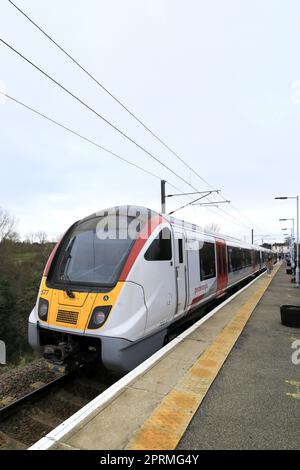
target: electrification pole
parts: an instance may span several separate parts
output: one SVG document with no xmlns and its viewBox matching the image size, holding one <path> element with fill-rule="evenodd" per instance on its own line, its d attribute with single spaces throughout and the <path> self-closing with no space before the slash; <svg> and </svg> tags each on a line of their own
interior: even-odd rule
<svg viewBox="0 0 300 470">
<path fill-rule="evenodd" d="M 170 212 L 168 215 L 170 215 L 188 206 L 193 205 L 212 205 L 228 203 L 231 202 L 227 200 L 221 201 L 213 201 L 205 203 L 198 203 L 199 200 L 205 198 L 213 193 L 219 194 L 220 190 L 215 190 L 199 191 L 186 193 L 166 194 L 165 188 L 166 182 L 165 180 L 161 180 L 161 213 L 166 215 L 166 199 L 172 197 L 185 196 L 198 195 L 199 197 Z"/>
<path fill-rule="evenodd" d="M 296 257 L 296 261 L 295 280 L 295 286 L 298 287 L 300 286 L 300 278 L 299 259 L 299 195 L 292 197 L 283 196 L 285 197 L 275 197 L 275 199 L 279 199 L 283 200 L 290 199 L 296 199 L 297 205 L 297 217 L 296 221 L 297 231 L 297 236 Z"/>
<path fill-rule="evenodd" d="M 296 286 L 298 286 L 299 288 L 300 280 L 299 259 L 299 195 L 297 195 L 297 235 L 297 239 L 296 260 L 296 276 L 295 282 L 296 280 Z"/>
<path fill-rule="evenodd" d="M 161 180 L 161 212 L 162 214 L 166 214 L 166 201 L 165 186 L 166 182 L 165 180 Z"/>
</svg>

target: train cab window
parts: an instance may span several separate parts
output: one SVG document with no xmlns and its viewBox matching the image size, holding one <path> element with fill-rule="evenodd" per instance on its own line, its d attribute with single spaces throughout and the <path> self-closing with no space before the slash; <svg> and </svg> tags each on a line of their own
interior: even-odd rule
<svg viewBox="0 0 300 470">
<path fill-rule="evenodd" d="M 245 252 L 245 265 L 246 267 L 250 267 L 252 264 L 252 259 L 254 259 L 254 252 L 252 250 L 246 249 Z"/>
<path fill-rule="evenodd" d="M 179 263 L 183 263 L 183 241 L 182 239 L 178 239 L 178 251 Z"/>
<path fill-rule="evenodd" d="M 245 266 L 244 256 L 243 253 L 242 249 L 237 247 L 228 247 L 228 271 L 231 272 L 239 270 L 243 267 Z"/>
<path fill-rule="evenodd" d="M 215 247 L 214 243 L 204 242 L 202 249 L 199 250 L 200 270 L 200 274 L 201 280 L 206 280 L 212 278 L 216 276 L 215 251 Z"/>
<path fill-rule="evenodd" d="M 163 228 L 158 235 L 153 241 L 147 250 L 144 256 L 147 261 L 170 261 L 172 258 L 171 234 L 169 228 Z"/>
<path fill-rule="evenodd" d="M 99 225 L 104 218 L 98 217 L 92 217 L 75 225 L 66 235 L 59 248 L 57 260 L 53 264 L 50 271 L 49 280 L 55 283 L 63 286 L 68 285 L 77 286 L 110 286 L 115 285 L 132 248 L 133 244 L 133 239 L 119 237 L 120 230 L 113 231 L 113 237 L 109 236 L 109 231 L 107 232 L 108 236 L 102 236 L 106 231 L 99 229 Z M 118 218 L 119 224 L 127 227 L 131 220 L 131 218 L 120 216 Z"/>
</svg>

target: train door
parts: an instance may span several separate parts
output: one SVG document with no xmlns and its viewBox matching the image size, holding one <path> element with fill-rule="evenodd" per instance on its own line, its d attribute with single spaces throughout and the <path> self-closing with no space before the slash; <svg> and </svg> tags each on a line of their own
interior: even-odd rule
<svg viewBox="0 0 300 470">
<path fill-rule="evenodd" d="M 172 321 L 174 317 L 174 312 L 176 312 L 176 285 L 174 263 L 175 257 L 173 243 L 173 239 L 170 228 L 166 224 L 156 232 L 156 236 L 152 240 L 145 251 L 140 263 L 134 264 L 130 277 L 131 281 L 143 286 L 146 306 L 148 311 L 145 332 L 148 333 L 161 329 L 163 325 Z"/>
<path fill-rule="evenodd" d="M 216 242 L 217 264 L 217 291 L 218 293 L 222 293 L 227 286 L 228 282 L 227 258 L 227 253 L 225 240 L 217 239 Z"/>
<path fill-rule="evenodd" d="M 186 307 L 187 299 L 187 287 L 186 264 L 187 264 L 186 255 L 185 237 L 184 232 L 174 231 L 174 238 L 175 250 L 174 248 L 175 255 L 174 259 L 175 263 L 176 278 L 177 294 L 177 306 L 175 316 L 178 316 L 184 312 Z"/>
</svg>

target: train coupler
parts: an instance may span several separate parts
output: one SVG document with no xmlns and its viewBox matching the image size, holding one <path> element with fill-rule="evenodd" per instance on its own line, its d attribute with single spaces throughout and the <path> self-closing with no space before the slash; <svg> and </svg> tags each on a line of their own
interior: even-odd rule
<svg viewBox="0 0 300 470">
<path fill-rule="evenodd" d="M 56 363 L 48 361 L 47 360 L 48 369 L 52 372 L 58 373 L 64 375 L 68 374 L 69 372 L 69 368 L 68 364 L 60 365 Z"/>
</svg>

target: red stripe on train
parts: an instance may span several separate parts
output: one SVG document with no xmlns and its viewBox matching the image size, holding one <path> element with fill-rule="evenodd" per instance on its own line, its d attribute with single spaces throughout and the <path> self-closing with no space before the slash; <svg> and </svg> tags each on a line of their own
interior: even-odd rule
<svg viewBox="0 0 300 470">
<path fill-rule="evenodd" d="M 159 215 L 157 215 L 148 220 L 148 221 L 141 233 L 139 238 L 135 242 L 127 260 L 120 276 L 119 281 L 125 281 L 136 259 L 150 236 L 158 225 L 162 222 L 162 217 Z"/>
<path fill-rule="evenodd" d="M 63 238 L 62 236 L 55 246 L 49 257 L 44 270 L 43 275 L 43 276 L 47 276 L 49 272 L 53 259 L 61 242 Z"/>
<path fill-rule="evenodd" d="M 195 297 L 192 301 L 191 305 L 193 305 L 197 303 L 203 299 L 205 295 L 206 294 L 202 294 L 202 295 Z"/>
</svg>

